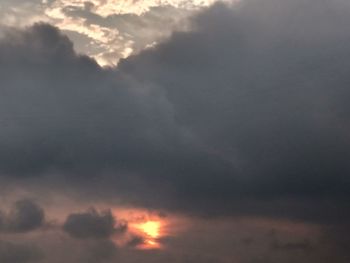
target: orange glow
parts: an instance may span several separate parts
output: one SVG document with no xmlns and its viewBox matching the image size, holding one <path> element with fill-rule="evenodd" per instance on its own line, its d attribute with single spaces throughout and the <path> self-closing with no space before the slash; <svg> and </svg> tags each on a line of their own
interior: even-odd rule
<svg viewBox="0 0 350 263">
<path fill-rule="evenodd" d="M 136 238 L 141 241 L 133 246 L 133 247 L 137 249 L 147 250 L 166 249 L 165 245 L 161 243 L 163 238 L 176 235 L 183 231 L 183 227 L 187 225 L 187 220 L 174 214 L 167 214 L 156 211 L 152 211 L 140 208 L 133 208 L 117 207 L 113 212 L 115 217 L 128 222 L 128 233 L 124 237 L 114 241 L 118 246 L 128 246 L 129 242 Z"/>
<path fill-rule="evenodd" d="M 139 245 L 138 248 L 141 249 L 159 249 L 161 248 L 161 244 L 159 243 L 158 238 L 162 236 L 162 226 L 162 222 L 160 221 L 150 220 L 152 221 L 149 221 L 137 223 L 132 224 L 131 226 L 138 234 L 142 236 L 144 240 L 143 244 Z"/>
<path fill-rule="evenodd" d="M 138 246 L 139 249 L 147 250 L 152 249 L 160 249 L 162 248 L 161 244 L 157 241 L 156 240 L 152 240 L 148 239 L 150 240 L 145 240 L 144 243 Z"/>
<path fill-rule="evenodd" d="M 149 221 L 147 222 L 139 225 L 139 227 L 140 229 L 149 236 L 153 238 L 155 238 L 159 237 L 160 226 L 160 222 L 154 221 Z"/>
</svg>

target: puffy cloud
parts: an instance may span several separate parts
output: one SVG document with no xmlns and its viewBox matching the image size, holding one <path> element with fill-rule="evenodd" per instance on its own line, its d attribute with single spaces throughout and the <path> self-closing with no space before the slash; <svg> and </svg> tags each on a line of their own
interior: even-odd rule
<svg viewBox="0 0 350 263">
<path fill-rule="evenodd" d="M 6 214 L 0 211 L 0 231 L 12 233 L 23 233 L 31 231 L 39 228 L 43 226 L 45 222 L 45 217 L 43 209 L 36 204 L 32 201 L 27 199 L 23 199 L 16 202 L 13 207 L 8 214 Z"/>
<path fill-rule="evenodd" d="M 119 232 L 124 232 L 126 229 L 126 225 L 124 225 L 117 227 L 115 219 L 112 214 L 111 211 L 107 211 L 99 213 L 95 209 L 91 209 L 84 213 L 74 213 L 69 215 L 66 220 L 63 226 L 64 230 L 73 237 L 82 239 L 91 238 L 107 238 L 111 237 L 114 233 Z"/>
</svg>

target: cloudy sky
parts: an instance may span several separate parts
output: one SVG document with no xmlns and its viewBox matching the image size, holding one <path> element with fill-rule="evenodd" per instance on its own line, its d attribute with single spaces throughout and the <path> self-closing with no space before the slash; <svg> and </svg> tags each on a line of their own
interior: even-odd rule
<svg viewBox="0 0 350 263">
<path fill-rule="evenodd" d="M 174 30 L 186 30 L 189 26 L 187 19 L 197 12 L 215 2 L 215 0 L 195 0 L 191 1 L 185 0 L 95 0 L 89 1 L 79 0 L 0 0 L 0 22 L 2 26 L 11 26 L 22 27 L 38 22 L 45 22 L 57 27 L 74 42 L 76 52 L 83 53 L 92 57 L 102 66 L 116 66 L 120 59 L 139 52 L 144 49 L 151 47 L 169 37 Z"/>
<path fill-rule="evenodd" d="M 0 263 L 7 263 L 330 263 L 350 263 L 350 119 L 350 30 L 350 3 L 346 0 L 246 0 L 221 2 L 212 0 L 91 0 L 0 0 Z"/>
</svg>

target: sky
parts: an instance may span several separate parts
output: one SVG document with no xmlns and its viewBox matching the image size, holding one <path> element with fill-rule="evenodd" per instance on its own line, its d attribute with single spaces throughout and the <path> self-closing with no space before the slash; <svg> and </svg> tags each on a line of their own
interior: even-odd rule
<svg viewBox="0 0 350 263">
<path fill-rule="evenodd" d="M 91 1 L 79 0 L 1 0 L 0 5 L 0 22 L 2 26 L 9 26 L 22 27 L 30 25 L 36 22 L 45 22 L 57 27 L 74 42 L 76 51 L 93 57 L 102 66 L 116 66 L 119 60 L 154 45 L 170 36 L 171 32 L 175 30 L 186 30 L 188 26 L 187 18 L 202 9 L 215 2 L 215 0 L 135 0 L 95 0 Z"/>
<path fill-rule="evenodd" d="M 173 1 L 153 1 L 95 0 L 90 2 L 58 0 L 0 0 L 0 263 L 7 263 L 330 263 L 348 263 L 350 259 L 350 164 L 349 84 L 350 80 L 350 3 L 345 0 L 307 0 Z"/>
</svg>

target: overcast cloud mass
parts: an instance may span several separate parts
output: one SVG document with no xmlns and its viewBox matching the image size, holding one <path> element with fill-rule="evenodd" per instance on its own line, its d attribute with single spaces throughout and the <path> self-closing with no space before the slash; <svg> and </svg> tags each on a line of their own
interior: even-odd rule
<svg viewBox="0 0 350 263">
<path fill-rule="evenodd" d="M 66 18 L 58 20 L 38 19 L 38 23 L 10 23 L 1 18 L 0 59 L 0 263 L 42 262 L 47 263 L 178 262 L 277 263 L 349 263 L 350 139 L 349 105 L 350 65 L 350 3 L 344 0 L 243 0 L 237 3 L 222 3 L 177 1 L 137 6 L 139 2 L 124 9 L 108 0 L 71 4 L 59 0 L 39 2 L 52 13 L 59 5 Z M 135 231 L 141 222 L 167 222 L 167 231 L 153 234 L 153 228 L 146 230 L 147 236 Z M 83 36 L 96 40 L 103 53 L 94 53 L 96 46 L 78 50 Z M 5 1 L 1 4 L 11 10 L 18 5 L 35 6 L 36 1 Z M 119 62 L 117 66 L 102 67 L 97 54 Z M 81 28 L 76 30 L 68 29 L 77 23 L 65 23 L 70 19 L 85 19 Z M 119 42 L 108 30 L 115 25 L 124 40 Z M 108 32 L 98 37 L 100 28 L 87 32 L 90 25 L 104 26 Z M 159 242 L 157 249 L 140 249 L 148 243 Z M 124 37 L 132 31 L 132 45 L 127 46 Z M 146 23 L 151 33 L 147 36 L 141 35 Z M 133 50 L 125 56 L 119 55 L 129 47 Z M 160 28 L 165 29 L 155 37 Z"/>
</svg>

